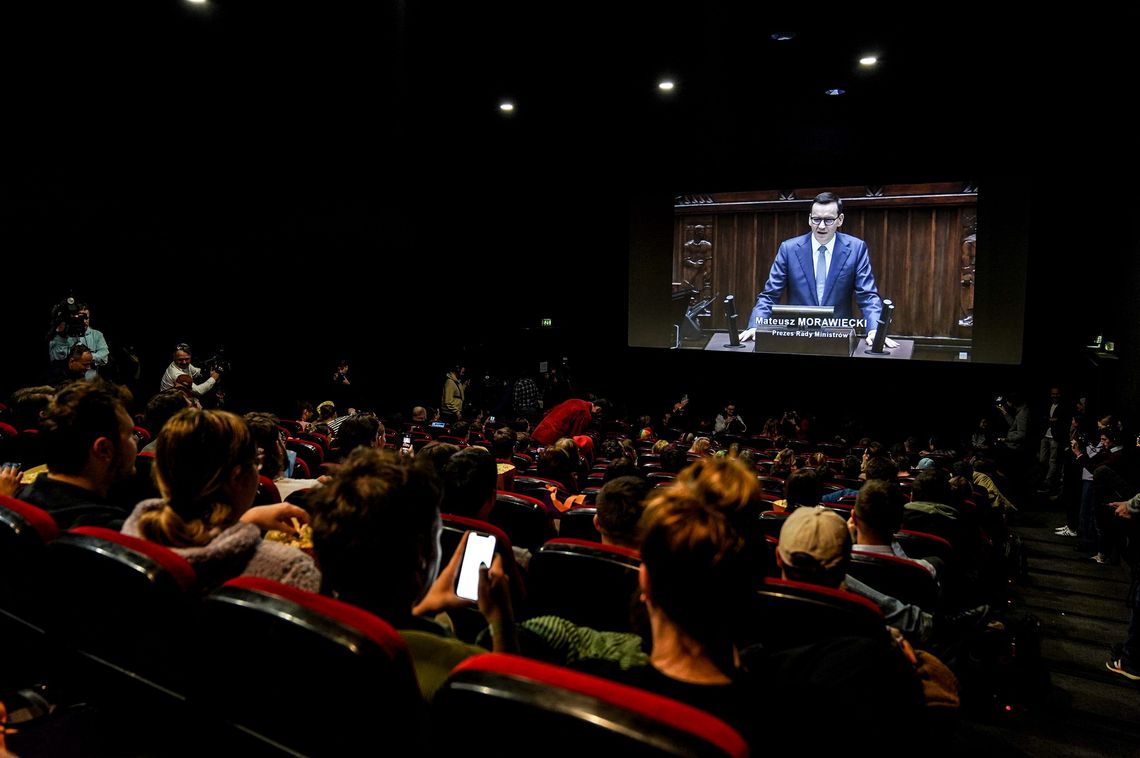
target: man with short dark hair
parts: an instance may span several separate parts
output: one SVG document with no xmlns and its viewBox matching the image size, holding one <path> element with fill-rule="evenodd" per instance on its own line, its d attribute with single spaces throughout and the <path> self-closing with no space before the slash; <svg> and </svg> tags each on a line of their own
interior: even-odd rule
<svg viewBox="0 0 1140 758">
<path fill-rule="evenodd" d="M 157 447 L 157 437 L 163 426 L 175 415 L 180 411 L 188 407 L 192 407 L 194 401 L 183 392 L 173 389 L 159 392 L 148 401 L 145 414 L 146 427 L 151 435 L 151 441 L 143 448 L 142 452 L 154 452 Z"/>
<path fill-rule="evenodd" d="M 343 420 L 338 429 L 336 437 L 342 461 L 350 455 L 352 451 L 359 447 L 369 447 L 382 448 L 384 444 L 384 437 L 385 431 L 383 425 L 373 413 L 360 413 L 349 416 Z"/>
<path fill-rule="evenodd" d="M 872 343 L 877 329 L 882 307 L 871 266 L 868 247 L 862 239 L 838 232 L 844 221 L 842 200 L 834 192 L 823 192 L 815 197 L 808 215 L 809 233 L 785 241 L 780 245 L 766 281 L 752 311 L 746 328 L 740 336 L 742 340 L 752 339 L 757 328 L 770 318 L 773 307 L 786 292 L 788 303 L 794 305 L 832 306 L 834 318 L 850 319 L 852 315 L 851 300 L 853 293 L 863 314 L 867 333 L 867 345 Z M 893 340 L 887 339 L 887 346 L 898 347 Z"/>
<path fill-rule="evenodd" d="M 929 561 L 909 558 L 893 535 L 901 528 L 905 499 L 895 484 L 870 479 L 861 488 L 848 523 L 854 542 L 853 552 L 884 554 L 915 561 L 928 570 L 932 576 L 938 577 L 937 567 Z"/>
<path fill-rule="evenodd" d="M 125 407 L 131 397 L 127 389 L 101 380 L 90 382 L 75 382 L 62 388 L 46 409 L 40 424 L 39 436 L 48 471 L 18 492 L 16 497 L 48 511 L 61 529 L 83 526 L 98 526 L 119 529 L 129 513 L 108 503 L 107 496 L 113 484 L 126 480 L 134 473 L 137 445 L 133 430 L 134 424 Z"/>
<path fill-rule="evenodd" d="M 445 513 L 475 518 L 486 521 L 496 500 L 497 466 L 490 452 L 480 447 L 468 447 L 452 455 L 443 466 L 441 473 L 443 488 L 441 511 Z"/>
<path fill-rule="evenodd" d="M 640 533 L 638 525 L 645 508 L 645 501 L 652 488 L 645 479 L 634 476 L 623 476 L 612 480 L 603 485 L 597 496 L 594 524 L 601 536 L 603 544 L 617 545 L 634 549 L 640 549 Z"/>
</svg>

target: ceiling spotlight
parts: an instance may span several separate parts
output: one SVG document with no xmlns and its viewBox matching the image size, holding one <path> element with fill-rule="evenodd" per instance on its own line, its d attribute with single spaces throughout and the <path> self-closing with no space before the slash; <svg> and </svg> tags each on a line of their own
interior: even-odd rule
<svg viewBox="0 0 1140 758">
<path fill-rule="evenodd" d="M 674 82 L 670 80 L 664 80 L 658 83 L 658 89 L 664 92 L 669 92 L 674 90 L 675 86 Z"/>
<path fill-rule="evenodd" d="M 877 62 L 877 57 L 872 55 L 868 55 L 860 58 L 859 63 L 864 66 L 874 66 Z"/>
<path fill-rule="evenodd" d="M 185 0 L 189 3 L 194 4 L 206 4 L 207 0 Z"/>
<path fill-rule="evenodd" d="M 794 32 L 775 32 L 770 34 L 770 38 L 775 41 L 788 41 L 792 40 L 796 36 Z"/>
<path fill-rule="evenodd" d="M 845 90 L 838 88 L 831 89 L 825 90 L 824 94 L 830 96 L 837 96 L 845 94 Z"/>
<path fill-rule="evenodd" d="M 515 108 L 514 104 L 508 101 L 505 101 L 499 104 L 499 110 L 505 113 L 509 113 L 513 112 Z"/>
</svg>

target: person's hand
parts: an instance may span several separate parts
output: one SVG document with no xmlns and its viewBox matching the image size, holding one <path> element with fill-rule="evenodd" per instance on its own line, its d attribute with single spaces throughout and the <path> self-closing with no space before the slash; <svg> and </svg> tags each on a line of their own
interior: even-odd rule
<svg viewBox="0 0 1140 758">
<path fill-rule="evenodd" d="M 755 328 L 750 328 L 742 331 L 738 336 L 738 341 L 743 342 L 753 340 L 755 336 L 756 330 Z"/>
<path fill-rule="evenodd" d="M 1110 502 L 1109 505 L 1114 508 L 1115 515 L 1123 518 L 1130 519 L 1132 516 L 1131 512 L 1127 510 L 1127 502 L 1120 501 L 1122 502 Z"/>
<path fill-rule="evenodd" d="M 503 570 L 502 559 L 499 554 L 495 554 L 490 567 L 484 565 L 480 567 L 479 573 L 478 596 L 478 606 L 481 613 L 492 626 L 508 623 L 513 623 L 509 578 Z"/>
<path fill-rule="evenodd" d="M 294 518 L 303 525 L 310 522 L 309 514 L 303 509 L 290 503 L 278 503 L 269 505 L 255 506 L 248 509 L 239 519 L 243 523 L 253 523 L 263 531 L 276 530 L 291 534 L 296 531 L 292 522 Z"/>
<path fill-rule="evenodd" d="M 898 343 L 887 336 L 884 341 L 885 348 L 898 348 Z M 870 330 L 866 338 L 866 343 L 868 346 L 872 346 L 876 334 L 876 330 Z"/>
<path fill-rule="evenodd" d="M 12 497 L 20 486 L 21 468 L 20 464 L 16 463 L 7 463 L 0 467 L 0 494 Z"/>
<path fill-rule="evenodd" d="M 323 485 L 330 483 L 334 479 L 330 474 L 325 474 L 317 477 L 317 481 Z"/>
<path fill-rule="evenodd" d="M 59 334 L 63 334 L 66 330 L 66 322 L 61 322 L 55 326 L 55 331 Z"/>
<path fill-rule="evenodd" d="M 211 370 L 210 375 L 210 377 L 216 381 L 220 379 L 221 378 L 221 374 L 216 370 Z"/>
</svg>

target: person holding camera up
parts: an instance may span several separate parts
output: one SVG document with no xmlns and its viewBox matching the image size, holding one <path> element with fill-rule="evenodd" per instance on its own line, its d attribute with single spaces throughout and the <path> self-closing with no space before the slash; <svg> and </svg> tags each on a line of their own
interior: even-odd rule
<svg viewBox="0 0 1140 758">
<path fill-rule="evenodd" d="M 189 345 L 185 343 L 179 343 L 175 348 L 172 361 L 166 370 L 160 382 L 160 390 L 179 389 L 185 391 L 197 397 L 202 397 L 214 389 L 221 376 L 216 366 L 211 368 L 207 379 L 199 383 L 196 381 L 204 374 L 201 369 L 191 364 L 191 353 Z M 180 377 L 189 377 L 181 380 Z"/>
<path fill-rule="evenodd" d="M 52 316 L 52 329 L 49 333 L 49 358 L 54 364 L 59 365 L 68 360 L 73 347 L 80 344 L 84 345 L 90 350 L 96 370 L 106 366 L 110 355 L 108 345 L 102 332 L 90 327 L 90 310 L 86 303 L 78 303 L 74 297 L 70 297 L 53 307 Z"/>
<path fill-rule="evenodd" d="M 723 433 L 734 434 L 742 434 L 747 432 L 747 427 L 741 416 L 737 415 L 735 402 L 729 402 L 725 407 L 721 413 L 717 415 L 714 424 L 714 435 L 718 435 Z"/>
</svg>

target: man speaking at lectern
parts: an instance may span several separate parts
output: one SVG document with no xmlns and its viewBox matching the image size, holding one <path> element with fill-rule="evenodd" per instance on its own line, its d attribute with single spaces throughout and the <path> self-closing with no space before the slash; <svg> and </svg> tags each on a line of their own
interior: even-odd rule
<svg viewBox="0 0 1140 758">
<path fill-rule="evenodd" d="M 871 267 L 867 245 L 860 238 L 838 233 L 844 219 L 841 199 L 833 192 L 824 192 L 815 197 L 808 219 L 811 230 L 808 234 L 786 240 L 780 246 L 766 282 L 751 313 L 747 329 L 739 335 L 742 341 L 754 338 L 757 325 L 771 317 L 772 308 L 786 290 L 788 305 L 832 306 L 834 319 L 851 319 L 851 298 L 854 293 L 866 324 L 868 345 L 872 344 L 882 308 Z M 898 347 L 889 337 L 886 341 L 888 347 Z"/>
</svg>

